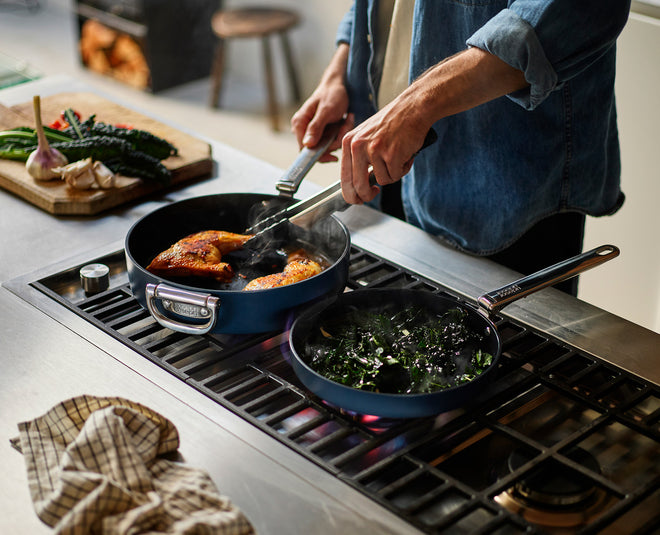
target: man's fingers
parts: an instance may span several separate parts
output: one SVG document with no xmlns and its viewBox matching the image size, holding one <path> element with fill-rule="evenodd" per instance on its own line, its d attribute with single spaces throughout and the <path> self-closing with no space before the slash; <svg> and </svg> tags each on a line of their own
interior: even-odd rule
<svg viewBox="0 0 660 535">
<path fill-rule="evenodd" d="M 310 122 L 312 121 L 316 112 L 316 106 L 308 101 L 294 114 L 291 120 L 291 128 L 296 138 L 301 149 L 305 144 L 304 139 L 307 134 Z"/>
<path fill-rule="evenodd" d="M 372 186 L 369 182 L 369 178 L 372 168 L 371 157 L 368 148 L 368 142 L 353 138 L 351 145 L 352 171 L 352 185 L 356 197 L 355 202 L 360 203 L 369 202 L 378 192 L 378 186 Z M 383 165 L 381 160 L 377 164 L 379 173 L 383 173 Z"/>
<path fill-rule="evenodd" d="M 373 173 L 379 185 L 387 185 L 392 183 L 396 181 L 391 175 L 385 162 L 379 158 L 375 158 L 371 164 L 373 168 Z"/>
<path fill-rule="evenodd" d="M 317 145 L 321 137 L 324 130 L 325 124 L 317 119 L 313 119 L 308 125 L 306 131 L 302 140 L 302 143 L 305 147 L 312 148 Z"/>
</svg>

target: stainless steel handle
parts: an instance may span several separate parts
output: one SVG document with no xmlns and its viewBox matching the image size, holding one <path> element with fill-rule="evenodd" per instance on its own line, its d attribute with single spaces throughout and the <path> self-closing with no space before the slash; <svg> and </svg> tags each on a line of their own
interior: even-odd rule
<svg viewBox="0 0 660 535">
<path fill-rule="evenodd" d="M 350 206 L 344 199 L 342 193 L 341 184 L 339 181 L 327 187 L 318 194 L 304 201 L 297 205 L 298 212 L 289 218 L 290 222 L 304 228 L 309 228 L 317 221 L 326 217 L 335 212 L 344 210 Z"/>
<path fill-rule="evenodd" d="M 295 205 L 298 212 L 287 220 L 292 223 L 303 228 L 310 228 L 318 221 L 336 212 L 340 212 L 352 206 L 344 200 L 340 180 L 327 187 L 319 193 Z M 377 185 L 376 179 L 370 165 L 369 183 L 372 185 Z"/>
<path fill-rule="evenodd" d="M 156 321 L 162 326 L 178 332 L 196 335 L 206 334 L 212 330 L 216 324 L 220 305 L 220 298 L 207 294 L 201 294 L 171 287 L 161 283 L 157 284 L 148 283 L 146 287 L 146 296 L 147 308 Z M 169 318 L 162 313 L 156 305 L 156 300 L 160 300 L 163 308 L 170 312 L 193 319 L 203 319 L 207 322 L 200 324 L 191 324 Z"/>
<path fill-rule="evenodd" d="M 493 313 L 507 305 L 530 294 L 568 279 L 610 260 L 618 256 L 620 252 L 618 248 L 612 245 L 603 245 L 563 261 L 528 276 L 522 278 L 500 288 L 486 293 L 478 297 L 477 301 L 480 307 L 488 313 Z"/>
<path fill-rule="evenodd" d="M 282 197 L 293 197 L 299 188 L 302 181 L 312 167 L 327 150 L 332 143 L 337 137 L 343 121 L 327 124 L 321 139 L 314 148 L 310 148 L 304 147 L 299 153 L 297 157 L 289 168 L 281 178 L 277 182 L 276 187 Z"/>
</svg>

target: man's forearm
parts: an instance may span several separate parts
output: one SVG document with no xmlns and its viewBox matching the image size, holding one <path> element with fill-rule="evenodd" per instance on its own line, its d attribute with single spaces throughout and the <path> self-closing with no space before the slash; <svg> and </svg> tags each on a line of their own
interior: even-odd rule
<svg viewBox="0 0 660 535">
<path fill-rule="evenodd" d="M 426 71 L 398 97 L 403 100 L 414 99 L 416 108 L 420 110 L 420 120 L 424 117 L 425 124 L 429 127 L 438 120 L 464 111 L 527 86 L 523 72 L 510 66 L 495 56 L 478 48 L 470 48 L 444 60 Z"/>
<path fill-rule="evenodd" d="M 343 84 L 344 83 L 348 61 L 350 46 L 346 43 L 341 43 L 338 46 L 330 62 L 326 68 L 321 78 L 319 85 L 339 82 Z"/>
</svg>

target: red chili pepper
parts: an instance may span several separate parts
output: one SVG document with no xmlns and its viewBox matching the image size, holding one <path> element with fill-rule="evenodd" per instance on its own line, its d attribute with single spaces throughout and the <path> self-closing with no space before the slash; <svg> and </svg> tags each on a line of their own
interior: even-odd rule
<svg viewBox="0 0 660 535">
<path fill-rule="evenodd" d="M 51 128 L 59 130 L 63 130 L 67 128 L 69 124 L 67 121 L 59 119 L 54 120 L 49 126 Z"/>
</svg>

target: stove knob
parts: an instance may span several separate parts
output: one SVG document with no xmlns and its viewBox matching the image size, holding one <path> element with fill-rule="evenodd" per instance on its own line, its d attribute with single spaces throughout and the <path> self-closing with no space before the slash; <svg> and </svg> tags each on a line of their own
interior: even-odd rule
<svg viewBox="0 0 660 535">
<path fill-rule="evenodd" d="M 80 276 L 81 286 L 87 295 L 97 294 L 109 288 L 109 269 L 106 265 L 98 263 L 88 264 L 80 269 Z"/>
</svg>

